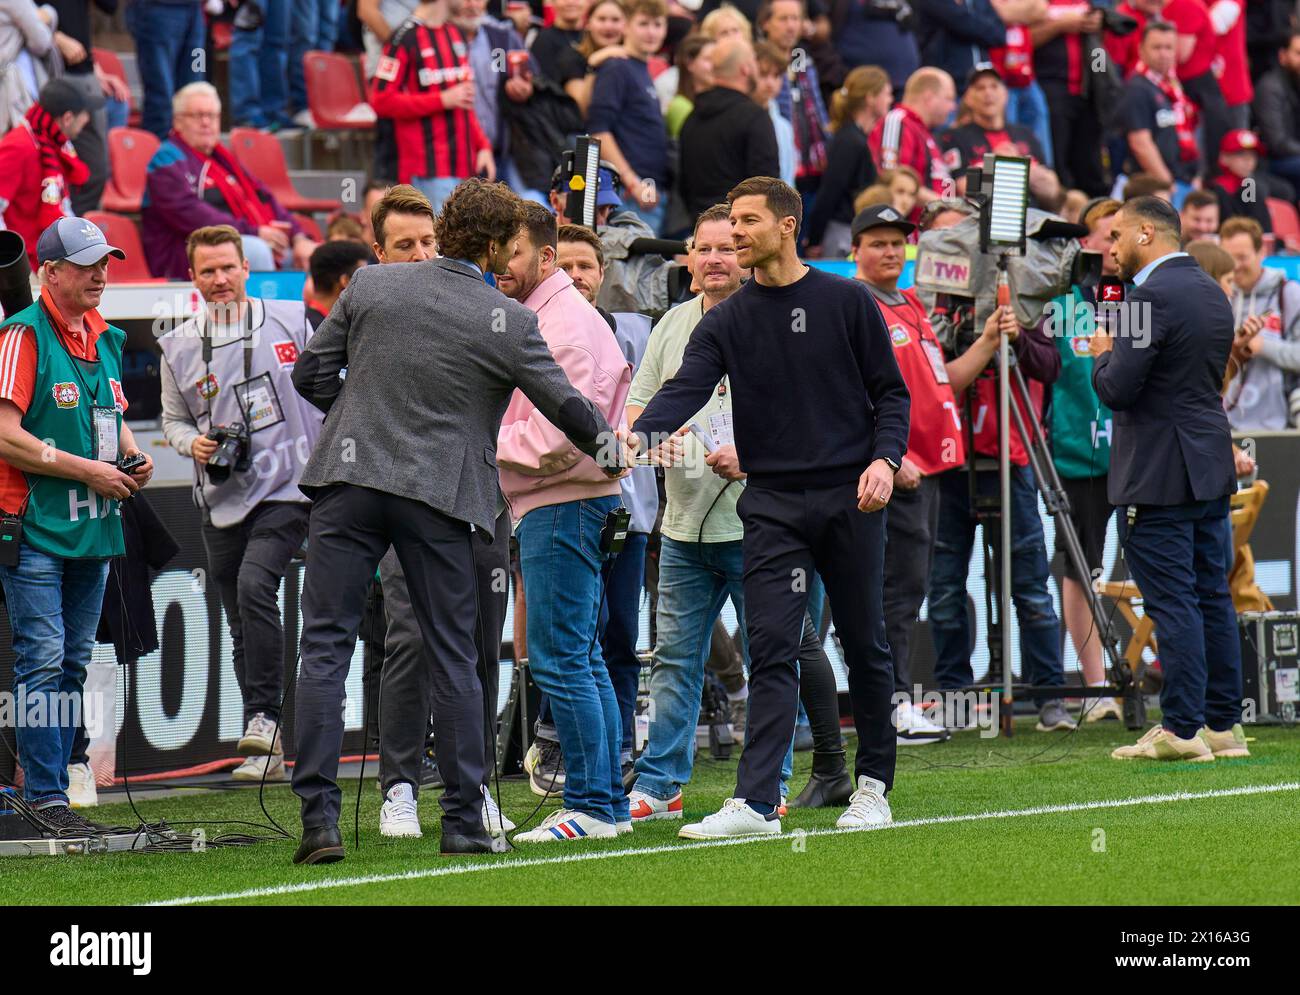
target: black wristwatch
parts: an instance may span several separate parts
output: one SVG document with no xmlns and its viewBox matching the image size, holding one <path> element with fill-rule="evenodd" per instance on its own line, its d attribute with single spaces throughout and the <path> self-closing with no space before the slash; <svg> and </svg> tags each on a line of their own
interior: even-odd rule
<svg viewBox="0 0 1300 995">
<path fill-rule="evenodd" d="M 894 473 L 900 472 L 901 464 L 897 462 L 893 459 L 887 456 L 883 456 L 882 459 L 890 466 Z"/>
</svg>

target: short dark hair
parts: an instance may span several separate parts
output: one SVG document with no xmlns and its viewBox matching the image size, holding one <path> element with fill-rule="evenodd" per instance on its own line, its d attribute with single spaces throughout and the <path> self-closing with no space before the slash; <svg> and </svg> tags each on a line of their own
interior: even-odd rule
<svg viewBox="0 0 1300 995">
<path fill-rule="evenodd" d="M 766 176 L 755 176 L 744 180 L 733 188 L 727 195 L 728 206 L 732 204 L 739 198 L 746 196 L 762 196 L 768 209 L 774 213 L 778 220 L 789 215 L 796 219 L 796 233 L 802 224 L 802 201 L 800 195 L 794 188 L 777 178 Z"/>
<path fill-rule="evenodd" d="M 1125 202 L 1122 208 L 1123 213 L 1128 217 L 1151 223 L 1159 231 L 1164 233 L 1176 242 L 1181 242 L 1181 221 L 1178 213 L 1170 202 L 1155 196 L 1141 196 Z"/>
<path fill-rule="evenodd" d="M 697 218 L 692 231 L 692 238 L 696 237 L 700 226 L 705 223 L 719 221 L 729 221 L 730 215 L 730 204 L 720 203 L 706 208 Z"/>
<path fill-rule="evenodd" d="M 1183 202 L 1183 210 L 1190 209 L 1196 209 L 1211 206 L 1219 206 L 1219 200 L 1215 193 L 1209 190 L 1192 190 L 1186 196 Z"/>
<path fill-rule="evenodd" d="M 557 231 L 557 242 L 580 242 L 588 245 L 593 249 L 598 265 L 604 269 L 606 262 L 602 242 L 597 234 L 584 226 L 571 224 L 567 224 L 559 227 Z"/>
<path fill-rule="evenodd" d="M 402 184 L 389 188 L 381 199 L 376 202 L 371 212 L 371 224 L 376 242 L 382 247 L 385 241 L 384 225 L 389 214 L 423 215 L 434 221 L 434 214 L 432 206 L 426 195 L 410 184 Z"/>
<path fill-rule="evenodd" d="M 522 227 L 527 231 L 529 240 L 534 248 L 539 249 L 548 245 L 553 248 L 558 248 L 558 236 L 556 218 L 548 209 L 533 201 L 524 201 L 520 222 Z"/>
<path fill-rule="evenodd" d="M 1149 35 L 1156 32 L 1177 32 L 1175 25 L 1167 21 L 1156 19 L 1147 22 L 1143 27 L 1141 35 L 1140 42 L 1144 43 Z"/>
<path fill-rule="evenodd" d="M 756 12 L 754 23 L 761 28 L 770 18 L 772 14 L 772 9 L 777 0 L 763 0 Z M 798 3 L 802 10 L 806 11 L 806 5 L 805 0 L 792 0 Z"/>
<path fill-rule="evenodd" d="M 446 200 L 435 222 L 435 234 L 442 256 L 475 260 L 487 255 L 490 242 L 500 245 L 510 243 L 518 233 L 523 215 L 523 202 L 503 182 L 492 182 L 480 177 L 472 177 L 460 183 Z"/>
<path fill-rule="evenodd" d="M 369 248 L 359 242 L 348 240 L 322 242 L 313 252 L 308 265 L 315 290 L 319 293 L 334 293 L 343 277 L 349 276 L 361 265 L 367 264 L 371 256 Z"/>
<path fill-rule="evenodd" d="M 1144 172 L 1132 174 L 1124 189 L 1123 196 L 1125 202 L 1142 197 L 1149 196 L 1160 190 L 1173 190 L 1173 184 L 1165 181 L 1150 173 Z"/>
</svg>

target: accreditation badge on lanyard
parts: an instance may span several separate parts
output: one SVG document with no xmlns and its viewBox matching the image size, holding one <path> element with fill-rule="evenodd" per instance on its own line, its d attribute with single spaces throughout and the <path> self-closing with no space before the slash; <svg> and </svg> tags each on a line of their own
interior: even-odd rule
<svg viewBox="0 0 1300 995">
<path fill-rule="evenodd" d="M 119 435 L 117 421 L 117 411 L 115 407 L 94 405 L 91 407 L 96 443 L 96 459 L 100 461 L 116 462 L 118 457 Z"/>
<path fill-rule="evenodd" d="M 949 384 L 950 380 L 941 350 L 937 343 L 921 338 L 920 343 L 926 355 L 937 383 L 941 385 Z"/>
</svg>

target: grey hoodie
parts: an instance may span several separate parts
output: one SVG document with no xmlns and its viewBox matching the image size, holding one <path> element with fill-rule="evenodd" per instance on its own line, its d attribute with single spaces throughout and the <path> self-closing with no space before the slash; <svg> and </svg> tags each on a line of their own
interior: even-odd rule
<svg viewBox="0 0 1300 995">
<path fill-rule="evenodd" d="M 1300 283 L 1288 281 L 1283 271 L 1265 267 L 1255 286 L 1248 291 L 1237 287 L 1232 300 L 1236 327 L 1240 328 L 1247 317 L 1254 315 L 1270 315 L 1275 319 L 1261 332 L 1262 350 L 1230 383 L 1224 397 L 1224 406 L 1233 431 L 1282 430 L 1292 426 L 1290 395 L 1300 384 L 1295 374 L 1300 371 Z"/>
</svg>

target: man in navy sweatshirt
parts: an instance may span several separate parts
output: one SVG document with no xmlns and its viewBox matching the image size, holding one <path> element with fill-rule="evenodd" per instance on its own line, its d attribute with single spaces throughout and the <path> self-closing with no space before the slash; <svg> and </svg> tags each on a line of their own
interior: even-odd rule
<svg viewBox="0 0 1300 995">
<path fill-rule="evenodd" d="M 778 811 L 781 762 L 794 731 L 799 682 L 796 661 L 812 572 L 822 576 L 845 651 L 853 713 L 859 740 L 856 762 L 857 788 L 838 827 L 866 829 L 892 821 L 886 797 L 895 769 L 895 732 L 892 722 L 892 662 L 885 636 L 882 595 L 886 505 L 908 441 L 909 396 L 881 312 L 865 286 L 801 264 L 795 246 L 803 210 L 798 192 L 776 178 L 751 176 L 727 195 L 739 265 L 753 270 L 754 278 L 706 314 L 694 331 L 677 375 L 662 387 L 639 417 L 629 445 L 645 450 L 688 422 L 727 375 L 733 391 L 734 443 L 748 482 L 737 506 L 744 528 L 744 589 L 751 662 L 748 742 L 740 760 L 736 793 L 718 812 L 680 830 L 682 838 L 703 839 L 781 832 Z"/>
</svg>

